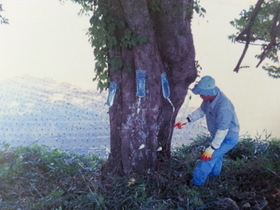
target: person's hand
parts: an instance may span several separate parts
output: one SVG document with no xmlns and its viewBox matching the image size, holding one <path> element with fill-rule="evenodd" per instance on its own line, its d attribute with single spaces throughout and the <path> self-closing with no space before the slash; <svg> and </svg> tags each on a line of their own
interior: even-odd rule
<svg viewBox="0 0 280 210">
<path fill-rule="evenodd" d="M 201 158 L 202 160 L 208 162 L 206 161 L 212 160 L 212 156 L 215 150 L 210 146 L 207 148 L 206 149 L 203 153 Z"/>
<path fill-rule="evenodd" d="M 175 124 L 174 127 L 176 128 L 177 126 L 178 129 L 182 129 L 183 126 L 187 124 L 188 123 L 183 123 L 179 122 Z"/>
</svg>

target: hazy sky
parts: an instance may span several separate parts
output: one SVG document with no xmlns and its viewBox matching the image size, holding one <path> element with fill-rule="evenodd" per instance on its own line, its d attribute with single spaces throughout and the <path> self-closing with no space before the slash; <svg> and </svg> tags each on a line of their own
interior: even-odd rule
<svg viewBox="0 0 280 210">
<path fill-rule="evenodd" d="M 9 19 L 9 25 L 0 25 L 0 59 L 0 80 L 22 75 L 31 75 L 35 77 L 50 77 L 60 82 L 68 82 L 86 89 L 96 90 L 96 86 L 92 81 L 94 74 L 94 59 L 92 49 L 88 41 L 86 31 L 89 26 L 89 17 L 77 16 L 80 6 L 69 1 L 63 5 L 57 0 L 0 0 L 5 11 L 2 15 Z M 251 68 L 243 69 L 237 75 L 233 70 L 243 50 L 243 45 L 231 43 L 226 37 L 235 31 L 229 24 L 230 20 L 237 18 L 242 9 L 247 9 L 249 4 L 255 4 L 256 0 L 200 0 L 201 4 L 207 11 L 205 18 L 195 18 L 192 23 L 196 52 L 196 57 L 203 69 L 201 75 L 212 75 L 216 80 L 217 86 L 231 99 L 235 106 L 241 126 L 241 134 L 248 132 L 253 135 L 266 129 L 274 135 L 280 137 L 280 111 L 279 107 L 280 99 L 280 80 L 269 78 L 264 70 L 254 68 L 258 61 L 253 58 L 258 49 L 251 46 L 243 64 L 251 66 Z M 202 100 L 195 95 L 188 106 L 198 106 Z"/>
<path fill-rule="evenodd" d="M 1 46 L 0 57 L 1 58 L 0 67 L 1 78 L 6 78 L 18 75 L 27 74 L 40 77 L 52 77 L 60 81 L 64 81 L 78 84 L 88 88 L 96 88 L 92 82 L 94 75 L 94 58 L 92 49 L 88 41 L 88 37 L 85 32 L 89 26 L 89 17 L 81 16 L 76 15 L 80 11 L 80 6 L 69 1 L 62 5 L 58 0 L 0 0 L 5 11 L 1 14 L 9 19 L 9 25 L 0 25 L 0 42 Z"/>
</svg>

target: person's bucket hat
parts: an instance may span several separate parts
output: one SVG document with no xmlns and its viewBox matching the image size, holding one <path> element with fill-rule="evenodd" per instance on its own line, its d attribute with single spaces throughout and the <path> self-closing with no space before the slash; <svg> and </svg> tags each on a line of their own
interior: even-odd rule
<svg viewBox="0 0 280 210">
<path fill-rule="evenodd" d="M 219 88 L 215 86 L 215 81 L 212 77 L 208 76 L 203 76 L 200 81 L 196 84 L 192 90 L 193 93 L 197 95 L 210 96 L 214 96 L 218 94 L 219 92 Z"/>
</svg>

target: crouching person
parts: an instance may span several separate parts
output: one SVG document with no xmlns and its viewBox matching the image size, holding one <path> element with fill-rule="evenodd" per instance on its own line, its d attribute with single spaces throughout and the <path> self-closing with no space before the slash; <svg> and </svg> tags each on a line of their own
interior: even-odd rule
<svg viewBox="0 0 280 210">
<path fill-rule="evenodd" d="M 199 186 L 203 186 L 207 178 L 212 178 L 218 176 L 221 172 L 223 160 L 223 156 L 234 147 L 237 145 L 239 138 L 239 125 L 237 117 L 235 112 L 234 107 L 230 100 L 225 96 L 215 84 L 215 80 L 209 76 L 204 76 L 194 87 L 192 90 L 193 93 L 200 96 L 203 100 L 201 106 L 187 117 L 188 122 L 192 123 L 204 116 L 206 117 L 207 127 L 211 135 L 212 139 L 210 144 L 203 153 L 201 159 L 199 163 L 196 167 L 193 174 L 192 184 Z"/>
</svg>

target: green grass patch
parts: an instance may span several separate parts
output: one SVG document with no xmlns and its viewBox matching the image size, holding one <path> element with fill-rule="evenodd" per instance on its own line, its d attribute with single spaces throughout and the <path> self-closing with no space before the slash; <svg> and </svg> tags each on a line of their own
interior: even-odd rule
<svg viewBox="0 0 280 210">
<path fill-rule="evenodd" d="M 10 148 L 7 144 L 0 152 L 0 210 L 7 210 L 17 209 L 26 210 L 41 210 L 45 209 L 56 210 L 76 209 L 81 210 L 107 210 L 160 209 L 164 210 L 171 209 L 234 209 L 234 205 L 240 209 L 252 209 L 263 205 L 265 209 L 280 209 L 280 139 L 273 139 L 245 138 L 240 140 L 239 145 L 225 156 L 222 174 L 216 180 L 208 180 L 204 187 L 194 187 L 190 185 L 194 168 L 200 160 L 201 153 L 209 141 L 209 136 L 200 136 L 191 145 L 178 148 L 173 151 L 171 160 L 165 160 L 161 161 L 157 172 L 144 175 L 131 175 L 127 177 L 109 177 L 105 180 L 100 179 L 100 167 L 104 160 L 96 156 L 90 156 L 71 154 L 41 146 Z"/>
</svg>

